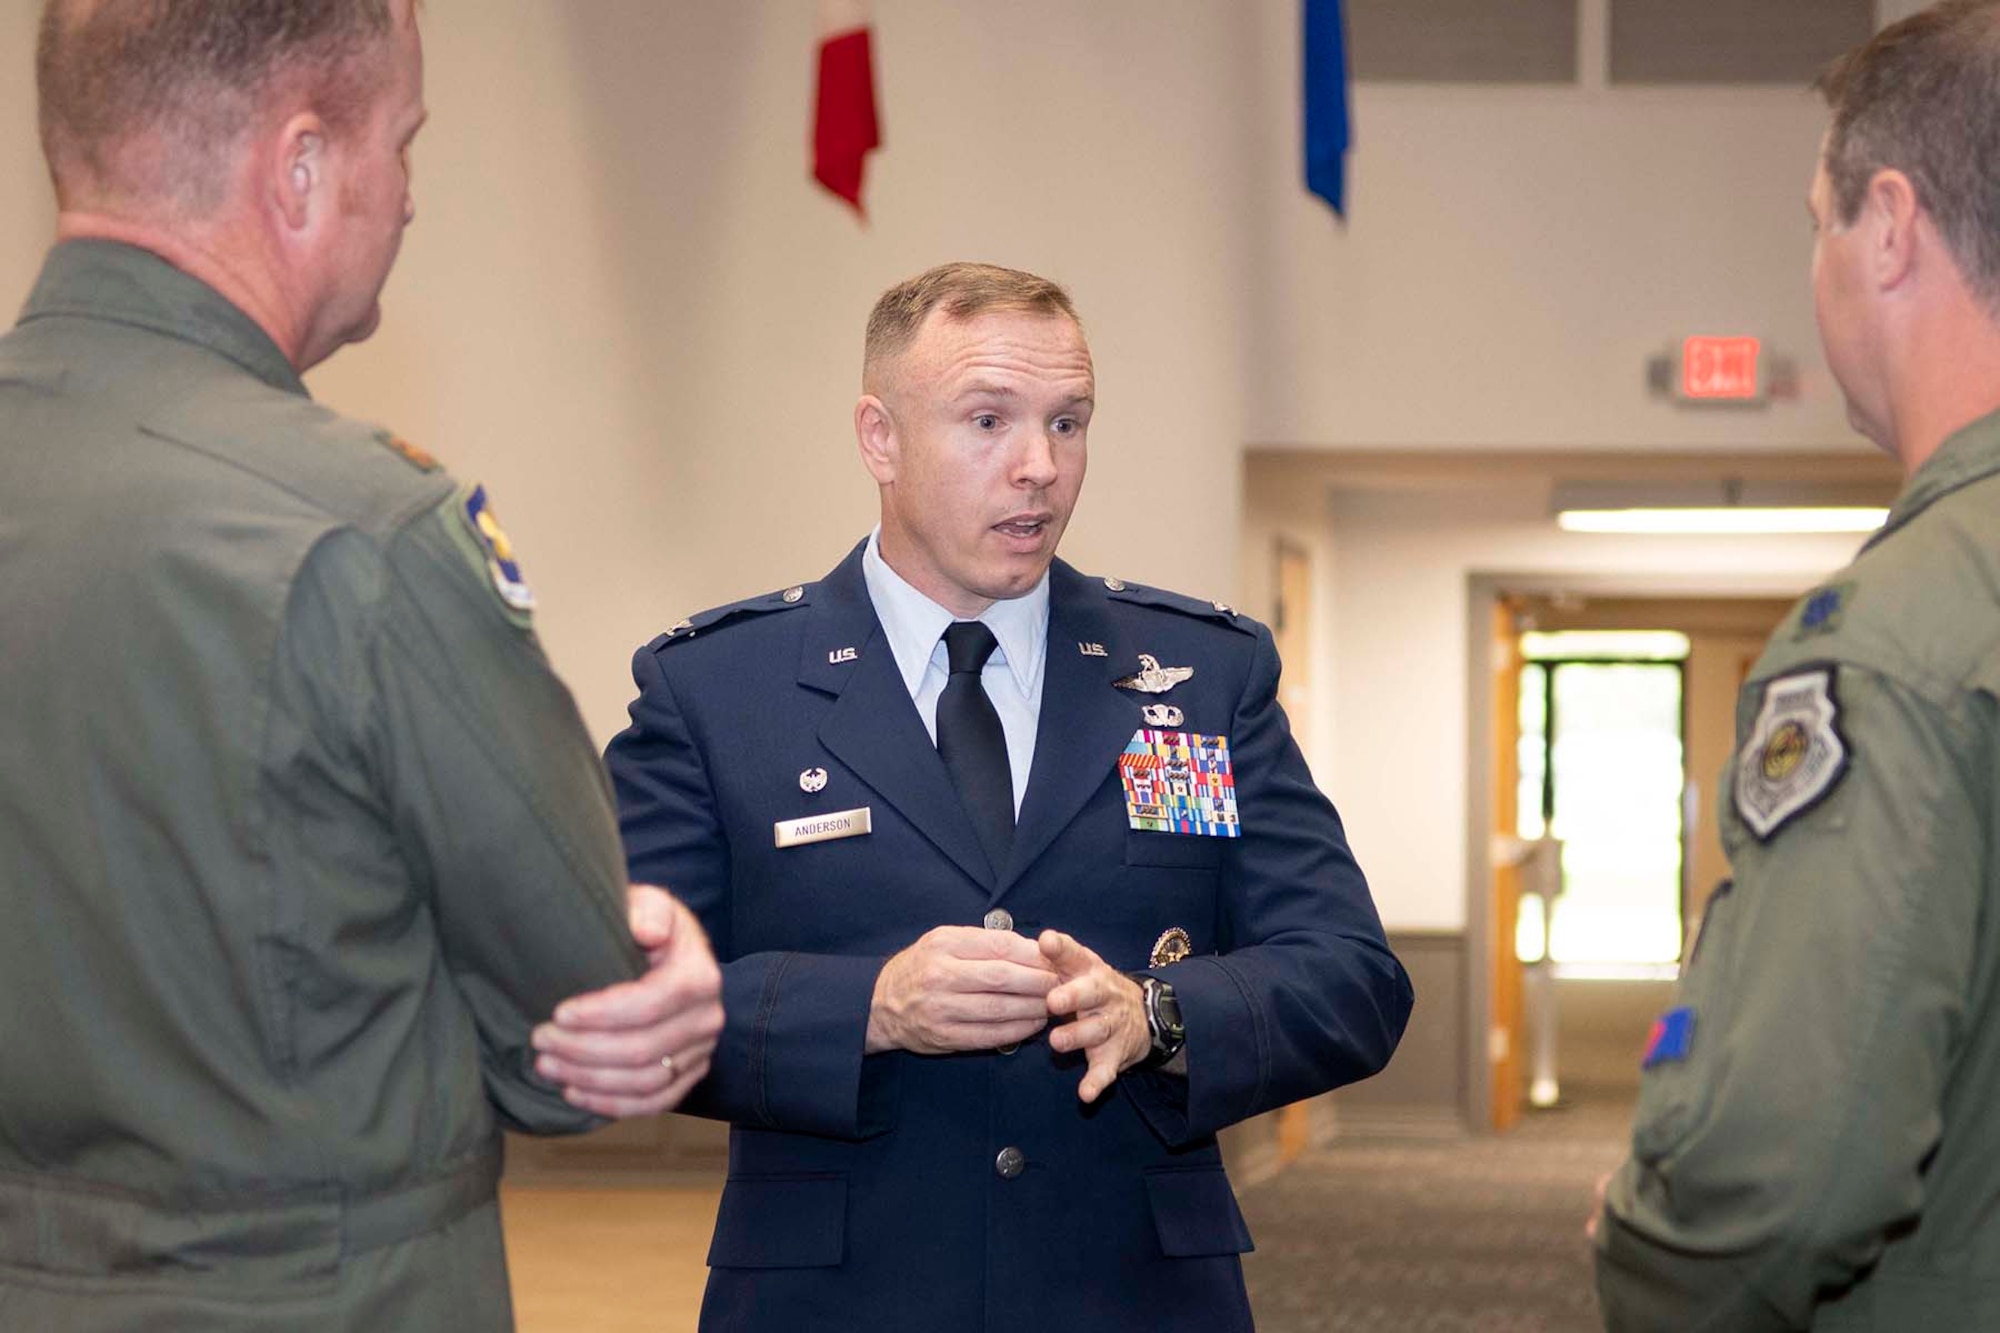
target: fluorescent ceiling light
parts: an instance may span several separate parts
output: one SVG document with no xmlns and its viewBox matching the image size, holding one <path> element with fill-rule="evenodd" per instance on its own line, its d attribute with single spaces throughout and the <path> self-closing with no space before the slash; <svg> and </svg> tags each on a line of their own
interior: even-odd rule
<svg viewBox="0 0 2000 1333">
<path fill-rule="evenodd" d="M 1688 634 L 1674 631 L 1568 630 L 1564 631 L 1527 631 L 1521 634 L 1520 650 L 1523 661 L 1612 659 L 1686 660 L 1692 647 Z"/>
<path fill-rule="evenodd" d="M 1768 507 L 1726 506 L 1604 509 L 1564 509 L 1556 514 L 1559 527 L 1574 532 L 1673 535 L 1746 535 L 1820 533 L 1868 533 L 1887 522 L 1888 508 L 1864 506 L 1816 507 Z"/>
<path fill-rule="evenodd" d="M 1555 485 L 1550 504 L 1561 529 L 1575 532 L 1677 535 L 1731 535 L 1872 532 L 1886 522 L 1888 493 L 1881 484 L 1835 480 L 1775 481 L 1696 476 L 1672 480 L 1611 482 L 1563 481 Z"/>
</svg>

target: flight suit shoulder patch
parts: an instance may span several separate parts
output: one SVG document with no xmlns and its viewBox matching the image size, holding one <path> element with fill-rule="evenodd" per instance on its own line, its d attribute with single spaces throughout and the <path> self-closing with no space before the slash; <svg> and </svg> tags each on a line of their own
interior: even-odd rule
<svg viewBox="0 0 2000 1333">
<path fill-rule="evenodd" d="M 1669 1010 L 1657 1019 L 1650 1031 L 1642 1061 L 1642 1070 L 1650 1070 L 1662 1064 L 1685 1061 L 1692 1051 L 1696 1016 L 1696 1010 L 1691 1006 L 1681 1006 Z"/>
<path fill-rule="evenodd" d="M 1102 580 L 1110 601 L 1168 611 L 1225 626 L 1254 637 L 1257 632 L 1257 622 L 1239 613 L 1229 604 L 1218 600 L 1207 601 L 1166 590 L 1128 582 L 1114 577 Z"/>
<path fill-rule="evenodd" d="M 466 559 L 483 583 L 490 587 L 508 619 L 523 630 L 531 627 L 536 600 L 521 570 L 516 551 L 498 520 L 482 484 L 466 483 L 459 486 L 431 511 L 445 527 L 455 547 Z"/>
<path fill-rule="evenodd" d="M 746 623 L 761 616 L 810 605 L 814 585 L 794 585 L 785 589 L 703 611 L 681 620 L 656 638 L 650 646 L 654 650 L 689 641 L 708 633 L 736 624 Z"/>
<path fill-rule="evenodd" d="M 1797 668 L 1764 682 L 1758 714 L 1735 761 L 1733 800 L 1736 813 L 1760 842 L 1770 842 L 1787 824 L 1817 806 L 1831 794 L 1849 769 L 1850 747 L 1840 728 L 1834 665 L 1823 663 Z"/>
</svg>

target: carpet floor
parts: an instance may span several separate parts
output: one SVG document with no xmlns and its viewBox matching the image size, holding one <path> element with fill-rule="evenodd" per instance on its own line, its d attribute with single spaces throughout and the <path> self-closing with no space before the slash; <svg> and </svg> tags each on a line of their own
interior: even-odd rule
<svg viewBox="0 0 2000 1333">
<path fill-rule="evenodd" d="M 1591 1252 L 1583 1234 L 1598 1179 L 1620 1161 L 1628 1141 L 1630 1105 L 1608 1102 L 1535 1113 L 1507 1136 L 1434 1142 L 1348 1140 L 1304 1158 L 1276 1179 L 1244 1192 L 1241 1203 L 1258 1247 L 1244 1266 L 1260 1333 L 1597 1333 L 1601 1328 L 1592 1283 Z"/>
</svg>

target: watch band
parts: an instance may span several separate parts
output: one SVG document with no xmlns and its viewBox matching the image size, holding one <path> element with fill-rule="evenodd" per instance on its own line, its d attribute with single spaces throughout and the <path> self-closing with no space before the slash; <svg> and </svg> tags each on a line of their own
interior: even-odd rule
<svg viewBox="0 0 2000 1333">
<path fill-rule="evenodd" d="M 1173 1059 L 1185 1045 L 1185 1029 L 1180 1015 L 1177 997 L 1171 984 L 1149 974 L 1139 974 L 1133 978 L 1140 986 L 1143 1011 L 1147 1021 L 1151 1042 L 1151 1051 L 1137 1067 L 1141 1069 L 1157 1068 Z"/>
</svg>

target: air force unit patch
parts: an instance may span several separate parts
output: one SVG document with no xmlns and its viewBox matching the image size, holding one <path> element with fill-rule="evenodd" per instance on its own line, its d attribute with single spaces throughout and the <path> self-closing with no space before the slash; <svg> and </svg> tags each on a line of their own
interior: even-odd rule
<svg viewBox="0 0 2000 1333">
<path fill-rule="evenodd" d="M 472 485 L 460 489 L 459 513 L 483 561 L 496 593 L 517 621 L 523 623 L 535 607 L 535 598 L 516 559 L 514 549 L 492 510 L 482 485 Z"/>
<path fill-rule="evenodd" d="M 1847 771 L 1849 752 L 1839 728 L 1833 668 L 1825 665 L 1778 677 L 1766 682 L 1760 711 L 1736 763 L 1733 800 L 1738 814 L 1760 841 L 1769 841 L 1786 823 L 1827 796 Z"/>
</svg>

